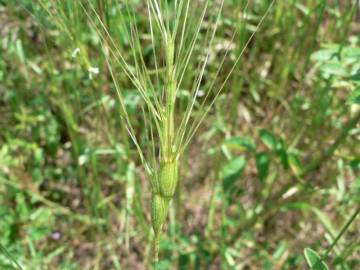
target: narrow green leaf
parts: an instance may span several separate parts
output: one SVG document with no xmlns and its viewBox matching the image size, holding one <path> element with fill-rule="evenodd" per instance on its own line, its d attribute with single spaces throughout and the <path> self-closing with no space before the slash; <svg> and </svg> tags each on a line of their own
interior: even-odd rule
<svg viewBox="0 0 360 270">
<path fill-rule="evenodd" d="M 323 211 L 315 207 L 310 207 L 310 208 L 316 215 L 320 221 L 329 233 L 334 237 L 337 235 L 337 232 L 332 223 L 329 217 L 326 212 Z"/>
<path fill-rule="evenodd" d="M 329 270 L 328 266 L 323 262 L 317 252 L 309 248 L 305 248 L 304 251 L 305 258 L 310 269 L 317 270 Z"/>
<path fill-rule="evenodd" d="M 23 269 L 20 265 L 14 258 L 7 250 L 5 247 L 0 244 L 0 252 L 4 254 L 5 256 L 6 257 L 15 265 L 17 269 L 21 270 Z"/>
<path fill-rule="evenodd" d="M 293 153 L 288 153 L 288 159 L 291 170 L 296 174 L 300 174 L 301 173 L 302 165 L 300 161 L 300 159 L 297 154 Z"/>
<path fill-rule="evenodd" d="M 284 168 L 287 169 L 289 167 L 288 154 L 284 143 L 282 139 L 278 140 L 276 147 L 276 153 L 280 159 L 281 162 Z"/>
<path fill-rule="evenodd" d="M 261 152 L 256 154 L 256 165 L 260 181 L 263 182 L 265 181 L 267 177 L 269 172 L 270 162 L 270 157 L 268 153 L 264 152 Z"/>
</svg>

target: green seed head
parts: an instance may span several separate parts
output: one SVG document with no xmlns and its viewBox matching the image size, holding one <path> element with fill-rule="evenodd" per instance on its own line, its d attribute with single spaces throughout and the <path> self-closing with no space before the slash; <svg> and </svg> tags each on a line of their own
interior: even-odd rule
<svg viewBox="0 0 360 270">
<path fill-rule="evenodd" d="M 171 198 L 174 196 L 175 190 L 177 185 L 178 165 L 176 160 L 169 162 L 165 162 L 161 165 L 159 179 L 160 192 L 164 197 Z"/>
<path fill-rule="evenodd" d="M 151 212 L 152 226 L 155 233 L 156 236 L 160 233 L 162 226 L 165 222 L 167 217 L 169 206 L 169 200 L 157 194 L 153 194 L 152 196 L 151 207 Z"/>
<path fill-rule="evenodd" d="M 151 183 L 152 193 L 155 194 L 160 194 L 159 179 L 158 181 L 159 175 L 159 174 L 155 173 L 157 174 L 152 175 L 150 181 L 151 179 Z"/>
</svg>

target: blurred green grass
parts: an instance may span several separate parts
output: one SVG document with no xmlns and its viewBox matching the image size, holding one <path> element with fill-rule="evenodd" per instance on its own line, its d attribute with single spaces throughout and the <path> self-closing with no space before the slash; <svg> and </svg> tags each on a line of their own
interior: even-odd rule
<svg viewBox="0 0 360 270">
<path fill-rule="evenodd" d="M 263 25 L 246 50 L 241 62 L 187 152 L 176 197 L 170 212 L 168 235 L 161 242 L 163 253 L 159 269 L 306 269 L 303 248 L 310 247 L 320 253 L 325 252 L 359 203 L 360 186 L 359 93 L 360 48 L 358 35 L 360 31 L 356 8 L 351 1 L 302 0 L 277 1 Z M 129 139 L 121 119 L 116 93 L 99 46 L 99 38 L 81 10 L 69 0 L 64 0 L 64 20 L 74 39 L 70 39 L 40 4 L 29 0 L 13 1 L 0 1 L 0 179 L 0 244 L 26 269 L 147 269 L 150 254 L 149 203 L 149 184 L 141 167 L 135 148 Z M 239 21 L 239 13 L 247 1 L 226 1 L 224 14 L 204 82 L 204 90 L 216 74 L 219 58 L 231 40 L 232 30 L 239 28 L 238 39 L 234 41 L 220 77 L 225 76 L 271 1 L 250 1 L 245 18 Z M 359 245 L 359 221 L 355 221 L 325 260 L 332 269 L 360 269 Z M 130 57 L 129 43 L 114 1 L 93 0 L 94 4 L 125 56 Z M 125 76 L 120 76 L 128 108 L 139 137 L 146 137 L 141 111 L 142 101 Z M 146 11 L 139 1 L 131 1 L 137 11 L 137 28 L 146 30 Z M 0 269 L 17 269 L 4 253 L 0 253 Z M 187 72 L 184 78 L 184 98 L 193 81 L 193 73 Z M 144 57 L 150 62 L 154 60 L 144 36 Z M 89 74 L 89 67 L 99 68 L 99 74 Z M 190 64 L 195 70 L 199 61 L 195 57 Z M 81 51 L 75 59 L 71 56 L 78 47 Z M 196 49 L 200 51 L 204 32 Z M 46 6 L 52 1 L 40 1 Z"/>
</svg>

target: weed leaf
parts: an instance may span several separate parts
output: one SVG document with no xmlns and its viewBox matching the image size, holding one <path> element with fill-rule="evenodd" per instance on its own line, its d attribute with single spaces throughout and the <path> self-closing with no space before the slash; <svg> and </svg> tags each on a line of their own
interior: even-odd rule
<svg viewBox="0 0 360 270">
<path fill-rule="evenodd" d="M 244 156 L 239 156 L 239 157 L 232 159 L 228 164 L 224 165 L 220 172 L 220 179 L 221 177 L 223 183 L 223 187 L 225 191 L 229 191 L 229 189 L 233 187 L 238 177 L 240 177 L 244 170 L 246 166 L 247 162 Z"/>
<path fill-rule="evenodd" d="M 277 139 L 276 138 L 272 133 L 264 129 L 260 131 L 260 137 L 264 144 L 270 149 L 274 151 L 275 150 L 276 150 L 277 143 Z"/>
<path fill-rule="evenodd" d="M 261 153 L 256 154 L 256 165 L 258 172 L 259 178 L 261 182 L 265 182 L 266 179 L 268 175 L 270 164 L 270 158 L 268 153 L 264 152 L 259 152 Z"/>
<path fill-rule="evenodd" d="M 320 255 L 315 251 L 309 248 L 305 248 L 304 251 L 305 258 L 310 269 L 317 270 L 329 270 L 328 266 L 322 261 Z"/>
</svg>

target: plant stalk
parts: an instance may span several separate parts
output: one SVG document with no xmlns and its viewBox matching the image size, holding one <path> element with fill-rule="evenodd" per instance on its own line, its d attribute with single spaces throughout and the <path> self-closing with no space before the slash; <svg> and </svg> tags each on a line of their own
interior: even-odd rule
<svg viewBox="0 0 360 270">
<path fill-rule="evenodd" d="M 166 62 L 166 72 L 165 91 L 163 111 L 162 125 L 160 137 L 161 141 L 160 163 L 159 170 L 157 173 L 157 188 L 153 192 L 153 197 L 156 197 L 156 201 L 153 202 L 152 208 L 152 218 L 154 233 L 154 240 L 153 244 L 154 252 L 153 258 L 155 264 L 159 259 L 159 247 L 162 228 L 167 218 L 169 205 L 174 195 L 177 183 L 178 165 L 177 158 L 178 160 L 177 152 L 174 148 L 175 143 L 175 133 L 174 116 L 176 97 L 176 86 L 177 88 L 176 75 L 174 62 L 175 54 L 175 45 L 171 35 L 168 35 L 165 46 Z"/>
</svg>

